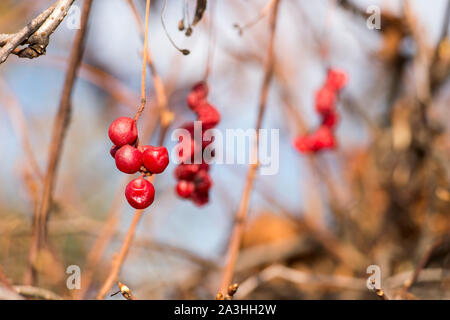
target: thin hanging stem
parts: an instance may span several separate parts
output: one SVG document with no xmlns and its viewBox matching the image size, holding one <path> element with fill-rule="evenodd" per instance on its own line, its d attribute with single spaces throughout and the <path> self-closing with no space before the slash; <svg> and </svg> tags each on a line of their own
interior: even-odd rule
<svg viewBox="0 0 450 320">
<path fill-rule="evenodd" d="M 161 22 L 164 30 L 169 40 L 174 47 L 184 55 L 189 55 L 190 53 L 191 52 L 187 49 L 181 49 L 178 47 L 170 36 L 167 30 L 164 20 L 164 14 L 167 2 L 167 0 L 163 1 L 163 5 L 161 13 Z"/>
</svg>

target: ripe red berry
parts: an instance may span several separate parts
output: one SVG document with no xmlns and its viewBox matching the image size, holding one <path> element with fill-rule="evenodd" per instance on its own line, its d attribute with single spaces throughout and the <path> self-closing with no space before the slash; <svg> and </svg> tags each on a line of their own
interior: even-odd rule
<svg viewBox="0 0 450 320">
<path fill-rule="evenodd" d="M 331 149 L 335 148 L 336 144 L 336 140 L 334 136 L 332 131 L 328 127 L 324 126 L 320 126 L 317 130 L 313 135 L 315 141 L 315 145 L 314 146 L 316 151 L 324 149 Z"/>
<path fill-rule="evenodd" d="M 181 163 L 193 162 L 195 159 L 195 155 L 196 153 L 201 151 L 201 149 L 197 144 L 193 138 L 189 139 L 187 139 L 185 143 L 184 141 L 185 137 L 179 139 L 181 140 L 179 145 L 180 147 L 178 156 Z M 185 148 L 189 153 L 184 154 Z"/>
<path fill-rule="evenodd" d="M 190 181 L 194 180 L 194 179 L 200 168 L 200 165 L 194 164 L 181 164 L 176 168 L 175 172 L 175 176 L 177 180 L 185 180 Z"/>
<path fill-rule="evenodd" d="M 209 201 L 209 194 L 207 193 L 202 193 L 195 190 L 191 197 L 192 201 L 198 206 L 202 206 L 206 205 Z"/>
<path fill-rule="evenodd" d="M 198 106 L 195 111 L 197 113 L 198 117 L 198 121 L 202 121 L 203 129 L 207 130 L 214 127 L 219 123 L 221 118 L 220 114 L 215 107 L 210 104 L 206 102 L 204 102 Z"/>
<path fill-rule="evenodd" d="M 127 144 L 134 144 L 138 136 L 136 123 L 134 119 L 127 117 L 120 117 L 112 122 L 109 128 L 108 134 L 111 140 L 116 146 L 120 147 Z"/>
<path fill-rule="evenodd" d="M 333 111 L 334 112 L 327 113 L 327 114 L 323 116 L 322 125 L 332 129 L 333 128 L 336 126 L 339 120 L 339 116 L 338 113 Z"/>
<path fill-rule="evenodd" d="M 336 69 L 329 69 L 327 76 L 326 85 L 335 90 L 341 90 L 346 84 L 348 80 L 347 74 L 344 72 L 340 70 Z"/>
<path fill-rule="evenodd" d="M 323 88 L 316 92 L 316 111 L 320 114 L 324 115 L 328 113 L 332 112 L 335 110 L 336 98 L 336 94 L 334 90 L 328 87 L 323 87 Z"/>
<path fill-rule="evenodd" d="M 135 179 L 128 183 L 125 190 L 125 195 L 129 204 L 136 209 L 144 209 L 148 207 L 153 203 L 155 195 L 155 190 L 153 184 L 141 177 Z"/>
<path fill-rule="evenodd" d="M 110 150 L 110 153 L 113 158 L 115 158 L 116 151 L 117 152 L 120 148 L 120 147 L 113 145 Z"/>
<path fill-rule="evenodd" d="M 158 147 L 150 146 L 146 146 L 142 154 L 142 158 L 144 166 L 153 174 L 160 174 L 165 170 L 169 163 L 169 156 L 168 152 L 166 148 L 162 146 Z"/>
<path fill-rule="evenodd" d="M 142 153 L 136 148 L 132 146 L 128 145 L 123 145 L 115 154 L 115 162 L 118 169 L 124 173 L 133 174 L 139 171 L 143 163 L 142 160 Z"/>
<path fill-rule="evenodd" d="M 209 90 L 207 84 L 204 82 L 200 82 L 193 86 L 193 87 L 188 95 L 187 99 L 187 103 L 189 107 L 193 110 L 195 110 L 200 103 L 206 99 Z"/>
<path fill-rule="evenodd" d="M 314 149 L 315 141 L 311 135 L 304 135 L 297 137 L 294 141 L 294 146 L 299 152 L 306 153 L 314 151 Z"/>
<path fill-rule="evenodd" d="M 208 172 L 203 170 L 202 170 L 200 171 L 199 171 L 195 178 L 195 188 L 196 192 L 204 194 L 204 193 L 208 193 L 210 189 L 212 186 L 212 180 Z"/>
<path fill-rule="evenodd" d="M 179 196 L 186 199 L 190 198 L 194 192 L 195 188 L 195 187 L 194 183 L 189 181 L 183 180 L 182 180 L 178 182 L 176 186 L 176 191 Z"/>
</svg>

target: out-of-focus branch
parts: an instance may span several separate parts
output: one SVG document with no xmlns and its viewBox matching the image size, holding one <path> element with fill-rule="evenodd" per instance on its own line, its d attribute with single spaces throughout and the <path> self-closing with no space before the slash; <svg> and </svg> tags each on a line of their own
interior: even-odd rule
<svg viewBox="0 0 450 320">
<path fill-rule="evenodd" d="M 11 93 L 10 89 L 2 79 L 0 79 L 0 88 L 2 88 L 4 93 L 9 92 L 9 97 L 0 97 L 4 101 L 7 108 L 8 113 L 10 117 L 13 128 L 17 136 L 20 140 L 25 154 L 32 170 L 34 175 L 35 173 L 39 179 L 43 181 L 43 175 L 41 170 L 35 157 L 31 147 L 31 143 L 29 139 L 29 135 L 26 122 L 25 117 L 17 99 Z"/>
<path fill-rule="evenodd" d="M 57 169 L 61 155 L 65 136 L 70 121 L 72 92 L 79 66 L 80 66 L 84 49 L 84 43 L 89 15 L 92 4 L 92 0 L 85 0 L 82 12 L 80 28 L 75 37 L 71 52 L 63 90 L 57 114 L 53 125 L 52 136 L 49 152 L 49 160 L 45 177 L 42 195 L 40 204 L 34 216 L 34 221 L 32 238 L 29 255 L 29 268 L 25 277 L 25 284 L 33 284 L 36 279 L 36 272 L 35 265 L 40 248 L 45 244 L 47 235 L 47 222 L 49 217 L 51 200 L 55 182 Z M 44 30 L 48 30 L 49 26 L 47 24 Z M 64 11 L 64 8 L 59 9 Z"/>
<path fill-rule="evenodd" d="M 136 229 L 140 221 L 143 211 L 138 209 L 134 214 L 133 219 L 129 228 L 126 235 L 122 245 L 120 251 L 117 256 L 113 258 L 113 263 L 110 271 L 107 278 L 104 283 L 97 295 L 97 299 L 103 299 L 109 291 L 116 280 L 120 271 L 122 265 L 126 258 L 133 239 L 135 234 Z"/>
<path fill-rule="evenodd" d="M 425 253 L 418 263 L 416 268 L 410 278 L 406 280 L 403 286 L 403 293 L 405 293 L 412 287 L 419 277 L 419 276 L 421 272 L 426 266 L 430 260 L 434 252 L 445 242 L 445 238 L 440 238 L 436 240 L 435 240 Z"/>
<path fill-rule="evenodd" d="M 23 285 L 16 285 L 18 286 L 14 286 L 14 290 L 20 295 L 29 298 L 39 299 L 46 300 L 62 300 L 62 297 L 51 291 L 46 289 L 31 286 Z"/>
<path fill-rule="evenodd" d="M 299 285 L 320 287 L 325 288 L 334 288 L 350 290 L 367 290 L 364 279 L 359 279 L 351 277 L 334 275 L 320 275 L 312 274 L 280 265 L 273 265 L 268 267 L 256 275 L 252 276 L 240 284 L 240 288 L 236 295 L 236 298 L 241 299 L 246 297 L 260 285 L 275 279 L 282 279 Z"/>
<path fill-rule="evenodd" d="M 244 225 L 247 215 L 249 202 L 253 187 L 259 164 L 257 160 L 255 164 L 251 164 L 249 168 L 245 185 L 238 210 L 235 217 L 235 222 L 229 244 L 226 257 L 227 261 L 223 271 L 221 283 L 218 296 L 225 297 L 232 280 L 244 230 Z M 277 0 L 273 7 L 270 19 L 270 34 L 265 71 L 260 97 L 260 102 L 256 126 L 256 139 L 253 150 L 253 154 L 257 157 L 258 153 L 259 136 L 258 133 L 261 126 L 266 107 L 269 88 L 273 76 L 275 56 L 274 45 L 277 17 L 280 0 Z"/>
<path fill-rule="evenodd" d="M 29 23 L 21 30 L 15 34 L 9 35 L 1 34 L 0 39 L 0 64 L 6 61 L 9 55 L 13 53 L 23 58 L 28 58 L 32 59 L 44 54 L 49 43 L 50 36 L 57 28 L 67 14 L 74 0 L 60 0 L 47 9 Z M 20 50 L 18 47 L 25 44 L 29 45 L 25 48 Z"/>
</svg>

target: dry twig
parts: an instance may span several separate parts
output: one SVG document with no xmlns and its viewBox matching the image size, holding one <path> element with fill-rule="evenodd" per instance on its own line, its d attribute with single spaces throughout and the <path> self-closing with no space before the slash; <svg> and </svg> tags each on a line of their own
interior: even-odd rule
<svg viewBox="0 0 450 320">
<path fill-rule="evenodd" d="M 244 225 L 247 215 L 249 202 L 254 182 L 259 165 L 257 160 L 255 164 L 251 164 L 249 168 L 245 185 L 238 210 L 235 217 L 235 223 L 227 250 L 227 262 L 223 272 L 222 279 L 218 295 L 225 296 L 233 277 L 236 262 L 244 230 Z M 258 133 L 261 126 L 266 107 L 269 87 L 273 76 L 273 71 L 275 58 L 274 45 L 275 34 L 278 9 L 280 0 L 276 0 L 270 19 L 270 35 L 265 72 L 260 97 L 260 102 L 256 126 L 256 140 L 253 149 L 253 153 L 257 158 L 258 151 L 259 135 Z"/>
<path fill-rule="evenodd" d="M 88 19 L 92 3 L 92 0 L 86 0 L 83 7 L 80 28 L 75 37 L 70 56 L 69 62 L 62 94 L 57 115 L 54 122 L 52 133 L 52 138 L 49 151 L 49 160 L 45 177 L 42 195 L 41 202 L 34 216 L 34 220 L 32 238 L 29 255 L 29 268 L 25 277 L 25 284 L 33 284 L 36 279 L 36 272 L 35 265 L 39 251 L 46 241 L 47 233 L 47 223 L 49 216 L 51 205 L 52 195 L 56 178 L 57 169 L 61 155 L 65 136 L 70 120 L 72 91 L 81 62 L 84 49 L 84 43 L 86 32 Z M 47 31 L 49 26 L 45 25 Z"/>
<path fill-rule="evenodd" d="M 50 36 L 57 28 L 67 14 L 74 0 L 60 0 L 54 4 L 43 12 L 29 23 L 25 27 L 15 34 L 0 34 L 0 41 L 0 64 L 6 61 L 9 55 L 13 53 L 20 57 L 32 59 L 44 54 L 49 43 Z M 23 49 L 18 49 L 18 47 L 25 44 L 29 45 Z"/>
</svg>

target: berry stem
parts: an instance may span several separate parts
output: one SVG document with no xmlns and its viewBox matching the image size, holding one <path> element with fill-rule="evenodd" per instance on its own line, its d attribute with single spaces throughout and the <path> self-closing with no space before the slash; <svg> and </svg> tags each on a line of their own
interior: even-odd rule
<svg viewBox="0 0 450 320">
<path fill-rule="evenodd" d="M 135 116 L 135 120 L 137 123 L 145 107 L 146 103 L 146 90 L 145 86 L 146 74 L 147 54 L 148 40 L 148 30 L 149 18 L 150 0 L 147 0 L 146 5 L 145 25 L 144 30 L 144 44 L 143 59 L 142 66 L 141 89 L 141 103 L 139 108 Z"/>
</svg>

